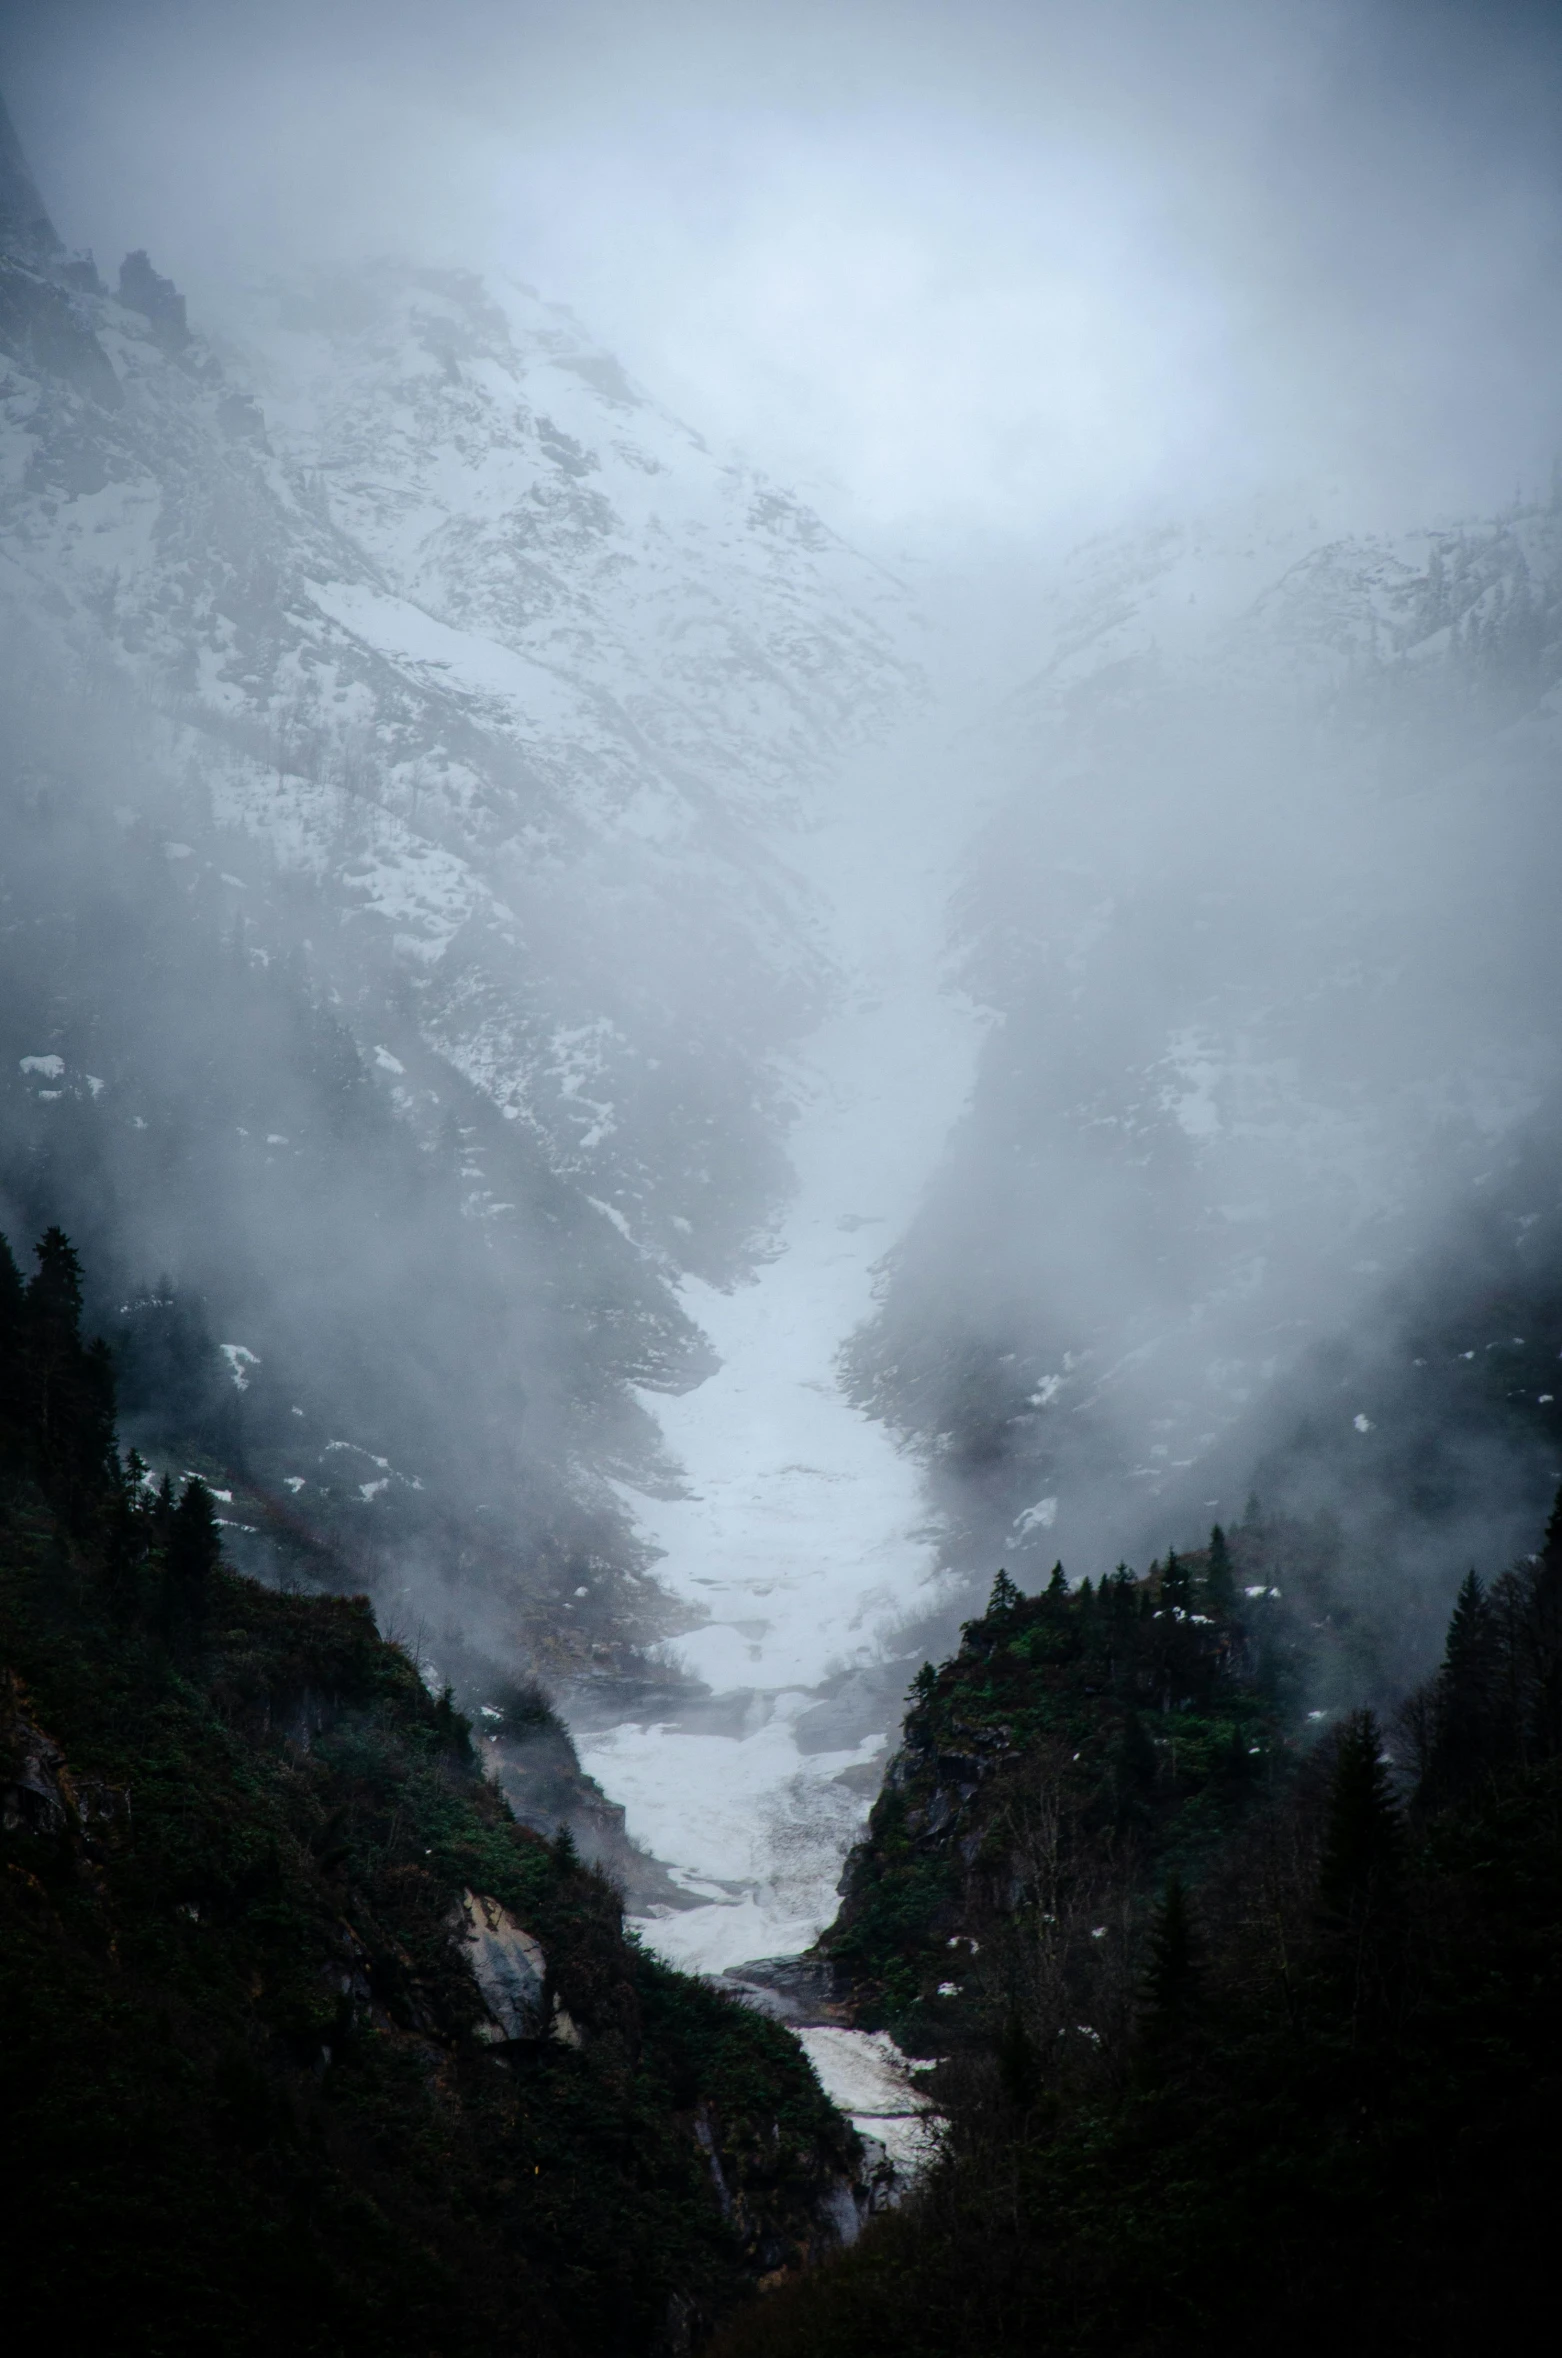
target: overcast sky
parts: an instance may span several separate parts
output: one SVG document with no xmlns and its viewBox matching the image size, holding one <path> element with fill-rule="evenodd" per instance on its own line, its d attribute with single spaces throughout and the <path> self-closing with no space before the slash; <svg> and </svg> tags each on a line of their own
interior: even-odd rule
<svg viewBox="0 0 1562 2358">
<path fill-rule="evenodd" d="M 976 532 L 1036 543 L 1156 504 L 1185 505 L 1269 481 L 1335 484 L 1363 522 L 1487 507 L 1546 476 L 1557 441 L 1562 298 L 1556 131 L 1562 52 L 1555 8 L 1196 0 L 1030 0 L 646 0 L 624 7 L 591 0 L 11 0 L 0 12 L 0 76 L 62 232 L 109 263 L 143 243 L 211 318 L 235 274 L 373 250 L 510 270 L 575 308 L 653 389 L 703 428 L 811 487 L 845 523 L 930 542 Z"/>
</svg>

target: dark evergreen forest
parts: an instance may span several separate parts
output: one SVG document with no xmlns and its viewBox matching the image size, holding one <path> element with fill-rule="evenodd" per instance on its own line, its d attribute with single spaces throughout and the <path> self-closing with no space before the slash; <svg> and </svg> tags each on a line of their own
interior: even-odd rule
<svg viewBox="0 0 1562 2358">
<path fill-rule="evenodd" d="M 1259 1516 L 1193 1555 L 1024 1598 L 1004 1574 L 955 1658 L 918 1676 L 897 1758 L 823 1947 L 862 2021 L 886 2023 L 940 2066 L 930 2083 L 948 2126 L 923 2189 L 841 2258 L 718 2336 L 723 2353 L 996 2358 L 1001 2352 L 1166 2353 L 1201 2349 L 1520 2350 L 1550 2305 L 1550 2234 L 1562 2181 L 1555 2136 L 1562 2056 L 1562 1501 L 1536 1555 L 1460 1590 L 1439 1672 L 1393 1714 L 1299 1712 L 1307 1652 L 1328 1638 L 1266 1578 L 1289 1536 Z"/>
</svg>

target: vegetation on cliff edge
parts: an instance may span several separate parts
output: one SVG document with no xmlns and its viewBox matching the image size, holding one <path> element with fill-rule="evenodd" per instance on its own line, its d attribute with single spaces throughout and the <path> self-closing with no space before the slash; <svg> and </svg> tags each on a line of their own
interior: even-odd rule
<svg viewBox="0 0 1562 2358">
<path fill-rule="evenodd" d="M 656 1963 L 624 1936 L 617 1892 L 573 1854 L 514 1821 L 449 1697 L 430 1696 L 406 1652 L 378 1636 L 365 1599 L 282 1595 L 225 1569 L 210 1495 L 199 1482 L 154 1487 L 115 1451 L 111 1361 L 80 1335 L 80 1273 L 67 1240 L 51 1231 L 28 1285 L 0 1246 L 0 2100 L 7 2126 L 0 2242 L 11 2330 L 57 2338 L 67 2317 L 121 2352 L 293 2349 L 305 2354 L 676 2351 L 755 2285 L 819 2252 L 855 2163 L 854 2145 L 789 2033 Z M 581 2037 L 503 2039 L 451 1934 L 462 1890 L 486 1893 L 542 1944 L 549 1985 Z"/>
<path fill-rule="evenodd" d="M 855 2249 L 717 2334 L 721 2358 L 1156 2358 L 1197 2350 L 1517 2350 L 1552 2306 L 1551 2234 L 1562 2177 L 1554 2127 L 1562 2094 L 1562 1501 L 1539 1555 L 1460 1593 L 1441 1671 L 1389 1724 L 1356 1710 L 1310 1745 L 1286 1721 L 1283 1672 L 1252 1632 L 1268 1594 L 1218 1599 L 1223 1551 L 1170 1568 L 1180 1598 L 1168 1622 L 1167 1576 L 1026 1600 L 1003 1582 L 954 1662 L 919 1678 L 902 1754 L 827 1945 L 862 2000 L 945 2057 L 932 2083 L 950 2122 L 943 2155 L 914 2202 L 873 2224 Z"/>
</svg>

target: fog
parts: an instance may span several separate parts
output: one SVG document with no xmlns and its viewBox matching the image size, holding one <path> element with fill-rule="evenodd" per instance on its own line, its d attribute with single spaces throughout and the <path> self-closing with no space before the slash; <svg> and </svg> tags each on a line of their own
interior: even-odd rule
<svg viewBox="0 0 1562 2358">
<path fill-rule="evenodd" d="M 149 247 L 212 315 L 231 305 L 234 274 L 388 251 L 471 268 L 509 267 L 575 308 L 672 405 L 792 479 L 818 480 L 882 528 L 1080 529 L 1131 503 L 1229 491 L 1233 480 L 1344 480 L 1359 511 L 1413 519 L 1493 504 L 1550 469 L 1556 348 L 1554 121 L 1557 28 L 1546 8 L 1287 6 L 653 6 L 274 6 L 24 3 L 7 10 L 0 66 L 68 243 Z"/>
<path fill-rule="evenodd" d="M 893 1733 L 906 1673 L 1006 1562 L 1025 1585 L 1195 1543 L 1256 1491 L 1330 1640 L 1320 1708 L 1391 1692 L 1420 1669 L 1457 1572 L 1527 1545 L 1562 1464 L 1549 1372 L 1560 1350 L 1555 786 L 1562 673 L 1556 23 L 1543 8 L 1192 6 L 199 6 L 54 2 L 0 19 L 0 83 L 62 247 L 4 215 L 7 890 L 3 1221 L 17 1241 L 57 1217 L 77 1235 L 121 1363 L 128 1436 L 229 1491 L 229 1549 L 267 1576 L 354 1583 L 473 1709 L 519 1675 L 547 1679 L 605 1787 L 698 1903 L 657 1937 L 706 1965 L 807 1942 Z"/>
</svg>

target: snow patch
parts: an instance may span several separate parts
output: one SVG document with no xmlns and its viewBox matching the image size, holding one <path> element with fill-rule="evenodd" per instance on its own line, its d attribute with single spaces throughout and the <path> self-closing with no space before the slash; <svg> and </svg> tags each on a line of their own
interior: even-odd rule
<svg viewBox="0 0 1562 2358">
<path fill-rule="evenodd" d="M 230 1376 L 236 1389 L 242 1392 L 248 1388 L 251 1370 L 260 1368 L 262 1362 L 254 1352 L 239 1343 L 221 1343 L 216 1347 L 227 1362 Z"/>
<path fill-rule="evenodd" d="M 1014 1528 L 1022 1536 L 1039 1529 L 1050 1529 L 1055 1523 L 1059 1500 L 1055 1494 L 1043 1498 L 1027 1509 L 1016 1520 Z"/>
</svg>

